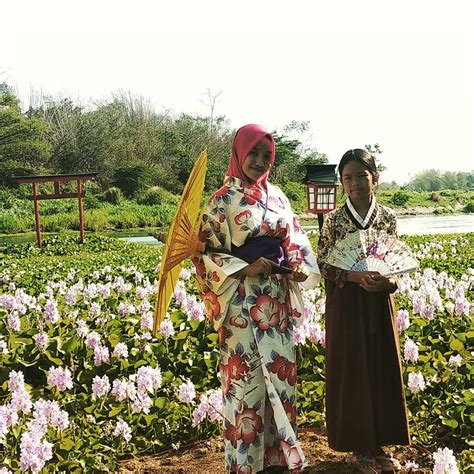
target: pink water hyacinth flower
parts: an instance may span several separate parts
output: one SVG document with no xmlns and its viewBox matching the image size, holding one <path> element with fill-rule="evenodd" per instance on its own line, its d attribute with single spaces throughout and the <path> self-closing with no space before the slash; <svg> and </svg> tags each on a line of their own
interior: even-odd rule
<svg viewBox="0 0 474 474">
<path fill-rule="evenodd" d="M 52 444 L 46 440 L 42 439 L 44 434 L 37 432 L 29 431 L 22 434 L 20 445 L 20 467 L 22 472 L 26 471 L 29 469 L 34 473 L 40 472 L 43 468 L 48 460 L 52 459 Z"/>
<path fill-rule="evenodd" d="M 404 359 L 409 362 L 416 363 L 418 359 L 419 355 L 418 348 L 417 344 L 414 341 L 407 337 L 405 342 L 404 351 Z"/>
<path fill-rule="evenodd" d="M 113 381 L 111 394 L 119 401 L 125 401 L 128 397 L 131 401 L 135 400 L 137 391 L 134 382 L 129 380 L 124 380 L 116 379 Z"/>
<path fill-rule="evenodd" d="M 223 393 L 221 389 L 214 389 L 216 390 L 211 390 L 201 395 L 200 402 L 198 406 L 194 409 L 192 414 L 193 418 L 193 426 L 196 426 L 204 420 L 207 415 L 211 421 L 222 421 L 223 397 Z"/>
<path fill-rule="evenodd" d="M 98 345 L 94 347 L 94 363 L 97 367 L 102 365 L 103 364 L 110 364 L 110 356 L 108 347 L 102 345 Z"/>
<path fill-rule="evenodd" d="M 151 311 L 146 311 L 148 312 L 143 313 L 140 320 L 140 326 L 142 330 L 149 330 L 153 328 L 154 319 L 153 314 Z"/>
<path fill-rule="evenodd" d="M 32 405 L 30 394 L 24 389 L 20 389 L 12 393 L 10 404 L 11 409 L 18 413 L 30 414 Z"/>
<path fill-rule="evenodd" d="M 76 321 L 76 329 L 77 333 L 80 338 L 84 338 L 88 335 L 90 331 L 88 326 L 86 322 L 84 320 L 80 319 Z M 100 341 L 100 337 L 99 335 L 99 339 Z"/>
<path fill-rule="evenodd" d="M 176 287 L 174 291 L 174 296 L 175 300 L 178 304 L 182 304 L 187 294 L 186 291 L 184 282 L 180 280 L 178 280 Z"/>
<path fill-rule="evenodd" d="M 35 342 L 36 348 L 37 346 L 40 350 L 44 350 L 47 346 L 49 342 L 49 338 L 48 334 L 43 331 L 41 331 L 33 336 L 33 338 Z"/>
<path fill-rule="evenodd" d="M 409 322 L 409 312 L 405 309 L 400 309 L 397 314 L 397 323 L 398 331 L 400 334 L 407 329 L 408 329 L 410 323 Z"/>
<path fill-rule="evenodd" d="M 457 354 L 459 355 L 453 356 L 455 355 L 450 356 L 448 363 L 448 364 L 452 366 L 459 367 L 462 365 L 463 361 L 461 355 Z"/>
<path fill-rule="evenodd" d="M 25 390 L 24 383 L 24 375 L 22 371 L 18 371 L 12 370 L 9 373 L 8 388 L 10 392 L 20 391 L 24 391 Z"/>
<path fill-rule="evenodd" d="M 142 413 L 148 414 L 153 403 L 152 399 L 145 393 L 137 393 L 137 397 L 133 400 L 132 405 L 132 410 L 137 413 L 144 412 Z"/>
<path fill-rule="evenodd" d="M 104 396 L 109 392 L 110 388 L 110 383 L 109 379 L 107 375 L 105 375 L 101 377 L 96 375 L 93 379 L 92 384 L 92 391 L 94 396 L 98 398 L 100 398 Z"/>
<path fill-rule="evenodd" d="M 179 387 L 179 391 L 178 396 L 179 400 L 180 400 L 185 403 L 191 403 L 194 399 L 196 396 L 195 387 L 193 383 L 189 380 L 186 382 L 182 383 Z"/>
<path fill-rule="evenodd" d="M 13 472 L 8 469 L 4 467 L 0 468 L 0 474 L 13 474 L 11 473 Z"/>
<path fill-rule="evenodd" d="M 136 314 L 136 309 L 134 305 L 129 302 L 121 302 L 118 306 L 117 310 L 118 314 L 122 316 L 126 316 L 130 314 Z"/>
<path fill-rule="evenodd" d="M 190 270 L 186 268 L 182 268 L 181 272 L 180 273 L 179 278 L 185 281 L 188 281 L 191 277 L 191 272 Z"/>
<path fill-rule="evenodd" d="M 433 474 L 459 474 L 459 470 L 457 466 L 456 459 L 451 449 L 447 448 L 442 449 L 440 447 L 433 455 L 434 465 Z"/>
<path fill-rule="evenodd" d="M 90 349 L 94 349 L 97 347 L 102 345 L 100 336 L 97 332 L 93 331 L 86 335 L 86 347 Z"/>
<path fill-rule="evenodd" d="M 59 313 L 57 307 L 57 302 L 55 299 L 51 298 L 46 302 L 44 311 L 45 313 L 45 320 L 52 323 L 52 324 L 56 323 L 59 319 Z"/>
<path fill-rule="evenodd" d="M 17 313 L 9 313 L 7 317 L 7 323 L 10 330 L 14 332 L 19 332 L 21 328 L 21 323 L 20 318 Z"/>
<path fill-rule="evenodd" d="M 174 335 L 175 334 L 175 330 L 173 324 L 169 318 L 169 314 L 167 312 L 166 318 L 161 322 L 159 330 L 161 335 L 166 339 Z"/>
<path fill-rule="evenodd" d="M 8 354 L 8 346 L 7 342 L 2 338 L 4 337 L 0 335 L 0 355 L 3 354 Z"/>
<path fill-rule="evenodd" d="M 7 435 L 10 427 L 16 425 L 19 419 L 17 412 L 11 405 L 0 405 L 0 438 L 1 438 Z"/>
<path fill-rule="evenodd" d="M 131 433 L 131 429 L 130 427 L 123 419 L 119 418 L 118 420 L 115 428 L 113 434 L 114 437 L 122 436 L 124 438 L 126 442 L 130 441 L 132 437 Z"/>
<path fill-rule="evenodd" d="M 48 426 L 52 426 L 59 431 L 63 431 L 69 427 L 69 414 L 65 411 L 60 409 L 58 402 L 54 400 L 50 400 L 38 399 L 34 405 L 34 410 L 33 414 L 35 423 L 29 426 L 30 431 L 33 431 L 32 426 L 39 431 L 46 433 Z"/>
<path fill-rule="evenodd" d="M 88 312 L 89 317 L 93 318 L 101 314 L 101 305 L 95 302 L 93 302 Z"/>
<path fill-rule="evenodd" d="M 72 389 L 73 385 L 71 373 L 68 368 L 63 369 L 62 367 L 51 367 L 48 373 L 47 380 L 48 387 L 52 388 L 56 387 L 60 391 L 64 391 L 67 389 Z"/>
<path fill-rule="evenodd" d="M 306 342 L 306 332 L 304 326 L 299 326 L 301 327 L 295 327 L 293 332 L 294 340 L 296 345 L 304 345 Z"/>
<path fill-rule="evenodd" d="M 162 383 L 162 379 L 161 370 L 159 366 L 153 368 L 150 366 L 143 366 L 138 369 L 136 380 L 137 385 L 139 393 L 153 392 L 157 389 L 161 387 Z"/>
<path fill-rule="evenodd" d="M 425 381 L 423 375 L 420 373 L 411 372 L 408 377 L 408 386 L 414 395 L 415 394 L 425 389 Z"/>
<path fill-rule="evenodd" d="M 126 344 L 120 342 L 116 344 L 116 345 L 113 352 L 113 355 L 118 358 L 128 359 L 129 351 L 128 353 L 128 348 Z"/>
</svg>

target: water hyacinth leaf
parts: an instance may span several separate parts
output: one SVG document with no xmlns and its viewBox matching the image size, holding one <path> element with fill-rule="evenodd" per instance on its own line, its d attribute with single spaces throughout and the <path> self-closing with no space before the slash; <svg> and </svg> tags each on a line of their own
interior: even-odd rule
<svg viewBox="0 0 474 474">
<path fill-rule="evenodd" d="M 65 450 L 68 451 L 76 445 L 75 441 L 70 438 L 62 438 L 60 444 L 60 448 Z"/>
<path fill-rule="evenodd" d="M 455 351 L 461 352 L 464 348 L 464 345 L 459 339 L 453 338 L 450 342 L 450 347 Z"/>
<path fill-rule="evenodd" d="M 47 349 L 45 352 L 44 350 L 44 354 L 50 361 L 59 366 L 63 364 L 63 360 L 53 356 Z"/>
<path fill-rule="evenodd" d="M 122 411 L 123 407 L 121 406 L 116 406 L 118 407 L 113 407 L 108 413 L 108 417 L 110 418 L 114 418 Z"/>
<path fill-rule="evenodd" d="M 458 422 L 454 419 L 443 419 L 442 422 L 443 424 L 452 428 L 457 428 L 458 426 Z"/>
</svg>

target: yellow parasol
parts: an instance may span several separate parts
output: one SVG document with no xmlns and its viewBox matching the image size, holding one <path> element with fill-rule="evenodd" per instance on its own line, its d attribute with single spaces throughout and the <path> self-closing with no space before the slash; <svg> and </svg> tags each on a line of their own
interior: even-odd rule
<svg viewBox="0 0 474 474">
<path fill-rule="evenodd" d="M 203 150 L 194 165 L 184 189 L 178 205 L 176 214 L 168 232 L 161 264 L 158 286 L 158 291 L 155 310 L 153 333 L 156 334 L 165 315 L 175 288 L 184 260 L 197 252 L 202 252 L 204 244 L 199 242 L 196 224 L 200 209 L 200 205 L 207 168 L 207 150 Z"/>
</svg>

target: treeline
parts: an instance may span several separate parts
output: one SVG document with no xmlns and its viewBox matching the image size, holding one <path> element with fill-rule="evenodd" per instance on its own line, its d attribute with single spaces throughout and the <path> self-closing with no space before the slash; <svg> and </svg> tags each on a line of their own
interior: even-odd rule
<svg viewBox="0 0 474 474">
<path fill-rule="evenodd" d="M 98 172 L 98 183 L 104 191 L 112 187 L 119 188 L 126 197 L 136 197 L 152 186 L 174 193 L 180 193 L 196 158 L 202 149 L 207 148 L 209 156 L 206 190 L 217 189 L 221 184 L 229 161 L 232 139 L 235 132 L 225 117 L 213 118 L 183 114 L 175 116 L 170 112 L 157 113 L 151 104 L 142 98 L 119 92 L 109 101 L 89 107 L 79 106 L 69 99 L 42 97 L 25 114 L 21 111 L 18 98 L 6 84 L 0 84 L 0 186 L 12 186 L 11 177 L 15 175 L 36 174 L 56 174 Z M 284 185 L 291 182 L 301 182 L 305 174 L 304 163 L 327 162 L 327 157 L 316 150 L 304 146 L 301 138 L 308 129 L 308 123 L 291 122 L 281 133 L 275 133 L 277 153 L 272 179 L 277 184 Z"/>
</svg>

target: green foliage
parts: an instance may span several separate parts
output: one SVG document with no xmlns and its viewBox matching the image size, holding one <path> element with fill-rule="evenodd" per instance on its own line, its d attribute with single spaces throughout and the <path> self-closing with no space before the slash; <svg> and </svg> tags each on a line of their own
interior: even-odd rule
<svg viewBox="0 0 474 474">
<path fill-rule="evenodd" d="M 306 212 L 307 208 L 306 186 L 304 184 L 292 182 L 288 182 L 282 186 L 282 190 L 290 201 L 294 212 L 297 213 L 302 213 Z"/>
<path fill-rule="evenodd" d="M 143 163 L 132 163 L 117 167 L 114 171 L 114 177 L 113 175 L 114 184 L 121 189 L 125 196 L 131 197 L 137 194 L 146 188 L 150 180 L 150 175 L 149 170 Z"/>
<path fill-rule="evenodd" d="M 121 189 L 118 187 L 109 187 L 103 194 L 103 200 L 111 204 L 119 204 L 123 199 L 123 195 Z"/>
<path fill-rule="evenodd" d="M 409 198 L 407 194 L 402 191 L 397 191 L 392 195 L 391 202 L 391 203 L 395 205 L 395 206 L 402 207 L 408 202 Z"/>
<path fill-rule="evenodd" d="M 5 317 L 0 318 L 0 334 L 7 334 L 8 353 L 0 357 L 0 385 L 5 388 L 1 403 L 8 402 L 7 381 L 9 370 L 23 370 L 33 402 L 42 397 L 56 400 L 69 413 L 71 426 L 60 434 L 51 429 L 47 436 L 53 447 L 53 458 L 45 467 L 51 471 L 104 471 L 116 469 L 120 458 L 143 455 L 167 449 L 174 443 L 186 443 L 215 434 L 221 428 L 216 424 L 205 423 L 193 428 L 190 411 L 197 406 L 180 402 L 176 396 L 179 384 L 188 379 L 195 384 L 198 395 L 220 384 L 217 376 L 219 352 L 216 335 L 206 321 L 191 321 L 179 305 L 173 299 L 169 311 L 176 334 L 170 338 L 141 339 L 140 316 L 132 313 L 113 318 L 120 303 L 134 304 L 137 309 L 142 302 L 137 296 L 136 288 L 154 280 L 161 251 L 155 247 L 139 246 L 88 234 L 85 244 L 79 245 L 77 234 L 44 239 L 42 250 L 31 244 L 3 246 L 0 250 L 0 291 L 9 292 L 8 285 L 13 282 L 34 297 L 45 292 L 48 285 L 57 300 L 61 318 L 56 324 L 44 323 L 44 312 L 31 307 L 21 318 L 21 332 L 7 332 Z M 407 336 L 418 344 L 420 357 L 416 363 L 404 362 L 402 367 L 405 383 L 411 372 L 423 372 L 427 386 L 423 392 L 414 395 L 407 387 L 406 395 L 413 441 L 433 451 L 442 446 L 454 449 L 462 471 L 469 463 L 468 441 L 473 435 L 468 411 L 472 403 L 472 368 L 469 340 L 472 336 L 469 316 L 454 314 L 446 303 L 430 320 L 413 313 L 407 294 L 396 295 L 397 307 L 410 310 L 410 327 L 401 337 L 402 352 Z M 308 343 L 297 347 L 298 373 L 298 420 L 300 426 L 323 427 L 325 423 L 324 404 L 325 387 L 324 346 Z M 414 250 L 426 256 L 420 261 L 424 272 L 446 272 L 460 282 L 472 258 L 474 234 L 461 235 L 403 237 Z M 92 396 L 91 385 L 93 377 L 107 375 L 111 381 L 134 376 L 139 367 L 157 364 L 161 367 L 163 383 L 152 397 L 153 403 L 148 414 L 132 412 L 127 401 L 120 402 L 110 395 L 100 400 Z M 125 342 L 129 351 L 128 361 L 111 355 L 110 364 L 94 365 L 94 353 L 77 334 L 75 318 L 84 319 L 112 352 L 118 342 Z M 61 290 L 64 284 L 69 288 L 80 281 L 86 286 L 92 284 L 99 286 L 112 282 L 112 294 L 104 302 L 99 295 L 93 299 L 102 305 L 101 315 L 111 316 L 100 322 L 88 315 L 92 303 L 80 297 L 70 306 Z M 47 388 L 46 375 L 51 366 L 68 367 L 73 373 L 73 390 L 55 392 Z M 18 471 L 18 443 L 20 430 L 7 434 L 8 466 Z M 131 426 L 132 438 L 128 444 L 111 435 L 119 416 Z M 49 334 L 49 345 L 40 351 L 32 339 L 40 327 Z M 448 363 L 451 355 L 461 355 L 463 362 L 459 368 Z M 324 292 L 317 289 L 318 312 L 324 307 Z M 114 289 L 118 276 L 126 286 L 121 290 Z M 154 293 L 145 297 L 153 305 Z M 190 284 L 187 292 L 196 295 Z M 443 291 L 440 296 L 447 301 Z"/>
<path fill-rule="evenodd" d="M 474 213 L 474 200 L 470 200 L 463 209 L 463 212 L 470 213 Z"/>
<path fill-rule="evenodd" d="M 18 101 L 6 84 L 0 84 L 0 186 L 12 185 L 11 177 L 15 175 L 29 174 L 34 170 L 47 166 L 51 153 L 51 145 L 47 142 L 46 137 L 49 127 L 47 123 L 38 119 L 25 117 L 21 112 Z"/>
<path fill-rule="evenodd" d="M 444 173 L 434 169 L 429 169 L 416 174 L 406 186 L 408 190 L 423 191 L 439 191 L 444 189 L 457 190 L 474 190 L 474 172 L 455 172 L 449 171 Z"/>
</svg>

